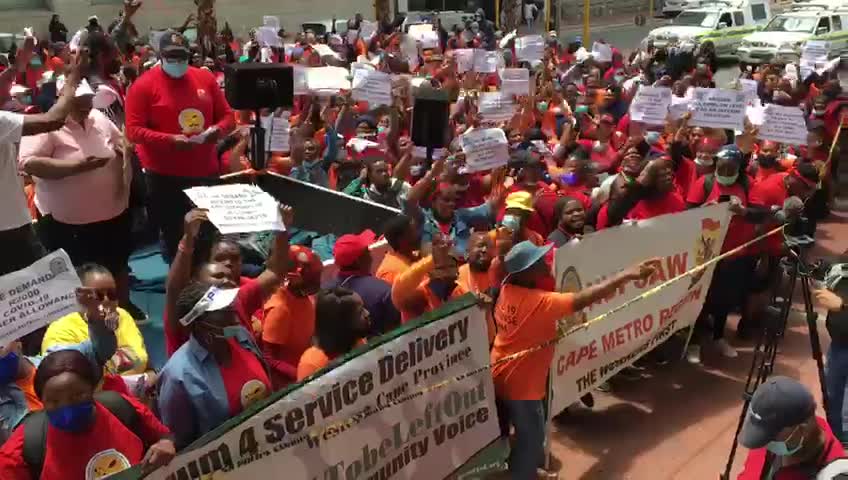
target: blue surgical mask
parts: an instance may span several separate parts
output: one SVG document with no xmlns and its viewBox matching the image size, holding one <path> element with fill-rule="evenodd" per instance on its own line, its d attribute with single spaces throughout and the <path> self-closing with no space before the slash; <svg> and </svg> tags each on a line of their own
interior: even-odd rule
<svg viewBox="0 0 848 480">
<path fill-rule="evenodd" d="M 645 141 L 650 145 L 655 145 L 659 143 L 661 137 L 660 132 L 652 131 L 650 131 L 645 134 Z"/>
<path fill-rule="evenodd" d="M 723 186 L 729 186 L 735 184 L 738 178 L 739 174 L 738 173 L 730 176 L 726 176 L 715 174 L 715 178 L 718 183 Z"/>
<path fill-rule="evenodd" d="M 377 129 L 378 134 L 382 134 L 386 132 L 388 129 L 387 127 L 383 126 L 378 126 Z"/>
<path fill-rule="evenodd" d="M 541 113 L 545 113 L 548 109 L 548 102 L 542 101 L 537 103 L 537 108 Z"/>
<path fill-rule="evenodd" d="M 18 372 L 20 357 L 15 352 L 11 352 L 0 359 L 0 385 L 6 385 L 11 383 L 16 379 Z"/>
<path fill-rule="evenodd" d="M 89 425 L 93 419 L 95 408 L 93 401 L 64 406 L 47 412 L 49 423 L 55 428 L 68 432 L 79 432 Z"/>
<path fill-rule="evenodd" d="M 164 72 L 169 76 L 176 79 L 182 78 L 186 74 L 189 65 L 187 61 L 173 61 L 163 60 L 161 66 Z"/>
<path fill-rule="evenodd" d="M 225 339 L 236 338 L 242 327 L 238 326 L 229 326 L 222 329 L 222 337 Z"/>
<path fill-rule="evenodd" d="M 781 457 L 785 457 L 793 455 L 799 451 L 803 446 L 803 436 L 796 447 L 790 449 L 785 441 L 772 441 L 767 444 L 765 448 L 770 452 Z M 787 437 L 787 440 L 793 436 L 798 427 Z"/>
<path fill-rule="evenodd" d="M 514 232 L 520 230 L 520 218 L 514 215 L 506 214 L 501 221 L 501 225 L 508 228 Z"/>
<path fill-rule="evenodd" d="M 30 65 L 34 67 L 39 67 L 43 65 L 41 58 L 38 56 L 33 56 L 30 62 Z"/>
</svg>

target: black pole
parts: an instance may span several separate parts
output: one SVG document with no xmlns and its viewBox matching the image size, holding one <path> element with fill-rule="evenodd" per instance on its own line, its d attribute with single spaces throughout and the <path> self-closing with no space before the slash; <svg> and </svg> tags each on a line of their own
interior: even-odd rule
<svg viewBox="0 0 848 480">
<path fill-rule="evenodd" d="M 264 170 L 266 165 L 265 138 L 265 130 L 262 125 L 260 111 L 256 110 L 254 113 L 255 117 L 254 125 L 251 132 L 251 150 L 252 154 L 250 159 L 251 167 L 256 171 Z"/>
</svg>

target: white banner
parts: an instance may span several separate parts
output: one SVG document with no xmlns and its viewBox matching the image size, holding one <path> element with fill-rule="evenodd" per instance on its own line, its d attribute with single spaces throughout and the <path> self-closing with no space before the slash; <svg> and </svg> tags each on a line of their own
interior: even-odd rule
<svg viewBox="0 0 848 480">
<path fill-rule="evenodd" d="M 379 106 L 392 104 L 392 81 L 391 76 L 387 73 L 377 71 L 361 69 L 354 70 L 352 89 L 352 98 L 358 101 L 367 101 L 369 109 L 373 109 Z"/>
<path fill-rule="evenodd" d="M 501 85 L 501 92 L 506 95 L 526 96 L 530 94 L 530 80 L 529 71 L 525 68 L 505 68 L 500 71 Z"/>
<path fill-rule="evenodd" d="M 503 92 L 495 91 L 497 92 L 479 92 L 478 97 L 478 111 L 481 121 L 485 123 L 495 124 L 510 121 L 517 111 L 517 106 L 511 97 L 503 94 Z"/>
<path fill-rule="evenodd" d="M 150 480 L 169 480 L 199 477 L 221 480 L 277 478 L 281 476 L 297 479 L 359 479 L 378 478 L 434 480 L 444 479 L 499 436 L 491 374 L 484 371 L 392 406 L 388 402 L 401 399 L 424 388 L 489 364 L 489 349 L 484 312 L 476 306 L 471 306 L 402 335 L 356 357 L 291 392 L 206 445 L 181 455 L 146 478 Z"/>
<path fill-rule="evenodd" d="M 194 187 L 183 191 L 197 207 L 208 210 L 208 218 L 222 234 L 241 233 L 276 230 L 285 231 L 277 201 L 272 196 L 255 185 L 239 184 L 231 184 L 208 187 Z"/>
<path fill-rule="evenodd" d="M 595 233 L 579 242 L 570 243 L 556 250 L 554 270 L 560 291 L 578 291 L 645 259 L 660 256 L 662 268 L 649 281 L 627 283 L 609 296 L 576 314 L 574 318 L 562 319 L 559 328 L 604 314 L 663 282 L 705 262 L 720 252 L 730 218 L 726 205 L 717 205 L 651 219 Z M 708 291 L 713 269 L 712 265 L 704 273 L 675 282 L 653 295 L 627 308 L 570 335 L 558 343 L 552 365 L 553 398 L 551 412 L 559 412 L 661 343 L 676 331 L 694 325 Z"/>
<path fill-rule="evenodd" d="M 799 107 L 789 106 L 781 106 L 773 104 L 767 104 L 764 108 L 763 117 L 763 121 L 758 130 L 758 138 L 765 140 L 770 140 L 791 145 L 807 145 L 807 129 L 803 111 Z"/>
<path fill-rule="evenodd" d="M 340 90 L 350 90 L 349 70 L 341 67 L 327 66 L 325 67 L 317 67 L 309 68 L 305 69 L 308 88 L 311 92 L 335 94 Z"/>
<path fill-rule="evenodd" d="M 639 88 L 630 107 L 631 120 L 641 122 L 652 125 L 662 125 L 666 123 L 672 99 L 672 93 L 670 88 L 664 87 L 639 86 Z"/>
<path fill-rule="evenodd" d="M 490 128 L 486 129 L 475 129 L 460 136 L 460 142 L 462 149 L 466 156 L 466 166 L 469 173 L 496 168 L 507 164 L 509 159 L 508 142 L 502 129 L 498 128 Z"/>
<path fill-rule="evenodd" d="M 520 61 L 537 61 L 542 59 L 544 55 L 545 45 L 545 41 L 541 35 L 527 35 L 516 38 L 515 45 L 516 58 Z"/>
<path fill-rule="evenodd" d="M 75 291 L 81 284 L 68 255 L 60 249 L 25 268 L 0 277 L 0 310 L 2 314 L 0 321 L 0 347 L 44 326 L 59 318 L 78 311 Z"/>
<path fill-rule="evenodd" d="M 734 90 L 703 88 L 695 88 L 693 93 L 690 125 L 702 127 L 740 130 L 744 129 L 744 120 L 746 104 L 746 93 L 739 90 Z"/>
</svg>

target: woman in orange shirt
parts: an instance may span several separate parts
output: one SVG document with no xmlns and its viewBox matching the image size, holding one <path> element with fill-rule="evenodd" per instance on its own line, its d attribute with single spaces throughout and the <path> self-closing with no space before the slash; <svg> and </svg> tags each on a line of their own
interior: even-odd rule
<svg viewBox="0 0 848 480">
<path fill-rule="evenodd" d="M 297 370 L 297 380 L 301 381 L 327 366 L 332 360 L 345 355 L 358 346 L 364 344 L 363 338 L 367 336 L 370 326 L 370 317 L 361 297 L 356 293 L 346 288 L 336 287 L 319 293 L 316 300 L 316 312 L 314 345 L 305 351 L 301 357 Z"/>
</svg>

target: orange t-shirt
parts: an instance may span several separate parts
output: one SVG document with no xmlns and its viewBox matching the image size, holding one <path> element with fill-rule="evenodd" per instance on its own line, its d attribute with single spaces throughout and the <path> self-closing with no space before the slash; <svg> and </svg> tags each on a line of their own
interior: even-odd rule
<svg viewBox="0 0 848 480">
<path fill-rule="evenodd" d="M 36 371 L 36 368 L 31 368 L 28 375 L 26 377 L 16 380 L 16 384 L 24 394 L 28 407 L 29 411 L 33 412 L 43 410 L 43 404 L 34 391 L 34 379 Z"/>
<path fill-rule="evenodd" d="M 386 253 L 383 259 L 375 274 L 376 277 L 392 285 L 396 277 L 411 266 L 412 262 L 401 255 L 391 250 Z"/>
<path fill-rule="evenodd" d="M 459 269 L 459 274 L 457 282 L 461 288 L 468 292 L 472 292 L 476 293 L 485 292 L 496 284 L 493 278 L 491 269 L 485 272 L 477 272 L 470 269 L 469 264 L 463 264 Z M 495 337 L 496 329 L 494 322 L 494 318 L 491 311 L 487 309 L 486 315 L 489 344 L 491 345 Z"/>
<path fill-rule="evenodd" d="M 297 381 L 299 382 L 328 365 L 331 360 L 322 349 L 316 346 L 313 346 L 304 351 L 298 363 L 297 372 Z"/>
<path fill-rule="evenodd" d="M 310 347 L 315 325 L 315 312 L 314 299 L 310 297 L 297 297 L 285 288 L 280 288 L 266 303 L 264 307 L 264 320 L 262 338 L 264 342 L 281 346 L 281 360 L 292 365 L 296 365 L 304 352 Z"/>
<path fill-rule="evenodd" d="M 507 284 L 501 290 L 495 310 L 495 320 L 498 330 L 491 353 L 491 359 L 493 363 L 504 357 L 553 339 L 557 333 L 557 321 L 573 312 L 574 294 L 550 292 Z M 554 354 L 554 348 L 552 346 L 494 366 L 492 371 L 497 397 L 507 400 L 540 400 L 546 396 L 547 373 Z"/>
</svg>

